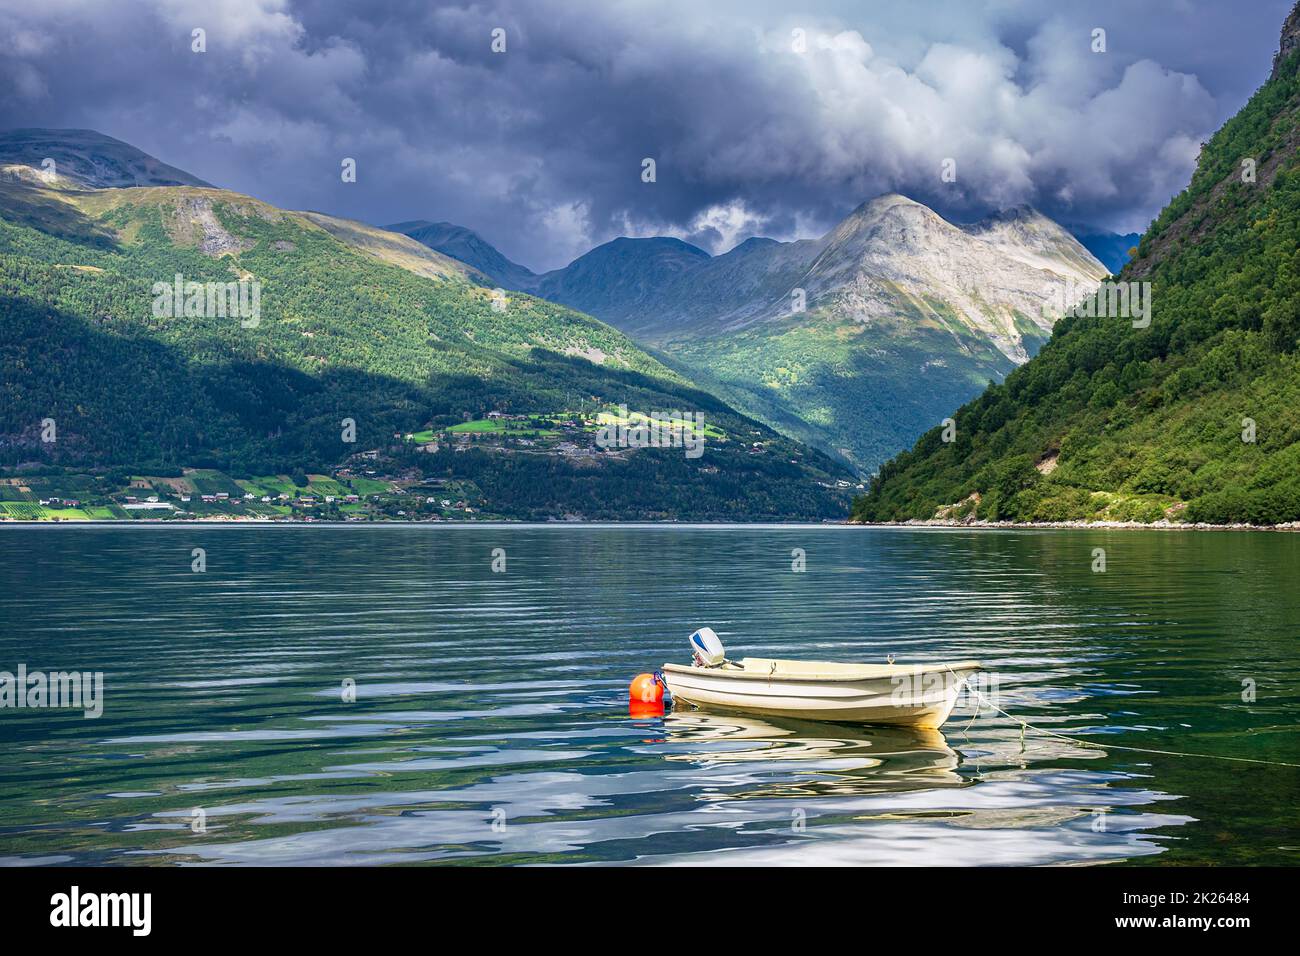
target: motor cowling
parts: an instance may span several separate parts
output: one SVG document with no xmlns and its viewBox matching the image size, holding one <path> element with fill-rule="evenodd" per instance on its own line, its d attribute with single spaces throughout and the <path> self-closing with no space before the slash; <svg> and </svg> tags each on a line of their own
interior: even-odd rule
<svg viewBox="0 0 1300 956">
<path fill-rule="evenodd" d="M 692 634 L 689 639 L 695 662 L 698 666 L 711 667 L 719 666 L 725 661 L 724 650 L 722 643 L 715 632 L 710 627 L 703 627 Z"/>
</svg>

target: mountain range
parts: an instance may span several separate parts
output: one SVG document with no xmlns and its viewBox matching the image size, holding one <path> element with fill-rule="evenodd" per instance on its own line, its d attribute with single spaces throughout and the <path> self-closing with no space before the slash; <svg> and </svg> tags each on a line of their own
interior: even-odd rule
<svg viewBox="0 0 1300 956">
<path fill-rule="evenodd" d="M 163 477 L 187 468 L 220 469 L 234 477 L 331 471 L 345 463 L 386 461 L 392 475 L 472 486 L 486 513 L 519 518 L 558 517 L 720 519 L 824 518 L 843 515 L 850 476 L 840 465 L 748 418 L 605 323 L 544 299 L 517 293 L 501 301 L 472 267 L 397 233 L 319 213 L 291 211 L 205 183 L 121 141 L 89 131 L 23 129 L 0 134 L 0 464 L 21 475 L 46 467 Z M 574 454 L 537 441 L 416 443 L 408 436 L 498 414 L 563 422 L 586 410 L 699 411 L 709 428 L 708 453 L 696 461 L 665 447 Z M 257 290 L 259 315 L 249 320 L 201 307 L 159 311 L 157 295 L 177 278 L 213 289 L 236 285 Z"/>
<path fill-rule="evenodd" d="M 389 227 L 464 262 L 505 288 L 521 289 L 601 318 L 760 421 L 834 455 L 865 475 L 952 410 L 1026 360 L 1049 336 L 1055 316 L 1043 309 L 1055 288 L 1093 289 L 1110 271 L 1068 232 L 1027 205 L 1006 210 L 971 225 L 954 224 L 909 198 L 892 193 L 864 202 L 821 238 L 785 242 L 753 237 L 719 257 L 673 237 L 614 239 L 562 268 L 539 276 L 510 261 L 470 231 L 444 223 L 402 223 Z"/>
<path fill-rule="evenodd" d="M 192 465 L 238 473 L 322 470 L 357 461 L 357 448 L 339 448 L 338 422 L 355 421 L 361 446 L 405 475 L 475 487 L 494 514 L 510 517 L 805 518 L 838 514 L 852 473 L 878 472 L 852 510 L 855 521 L 1116 520 L 1274 523 L 1300 519 L 1300 160 L 1300 14 L 1292 13 L 1268 82 L 1203 146 L 1192 180 L 1149 227 L 1116 278 L 1155 305 L 1146 315 L 1044 308 L 1063 293 L 1077 301 L 1112 273 L 1077 237 L 1028 206 L 1002 210 L 976 223 L 953 223 L 912 199 L 891 193 L 863 203 L 823 236 L 788 243 L 756 237 L 717 257 L 676 238 L 614 239 L 556 271 L 536 275 L 461 226 L 412 220 L 384 229 L 319 213 L 291 211 L 211 186 L 122 142 L 85 130 L 20 130 L 0 135 L 0 460 L 11 476 L 49 467 L 154 474 Z M 716 443 L 702 463 L 655 448 L 632 454 L 549 455 L 539 448 L 412 442 L 412 431 L 445 434 L 456 423 L 491 414 L 559 427 L 580 408 L 703 409 Z M 260 283 L 264 321 L 253 330 L 226 318 L 150 313 L 147 304 L 160 282 L 179 274 L 199 281 Z M 1110 257 L 1133 237 L 1083 237 Z M 1253 179 L 1241 176 L 1242 157 L 1255 158 Z M 57 421 L 58 444 L 43 435 Z"/>
</svg>

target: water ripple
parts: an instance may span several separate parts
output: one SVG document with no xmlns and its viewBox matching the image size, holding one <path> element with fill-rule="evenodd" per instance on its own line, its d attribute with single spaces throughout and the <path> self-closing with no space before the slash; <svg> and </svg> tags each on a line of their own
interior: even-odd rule
<svg viewBox="0 0 1300 956">
<path fill-rule="evenodd" d="M 787 526 L 181 528 L 0 528 L 0 669 L 103 671 L 105 714 L 94 721 L 70 711 L 0 710 L 6 759 L 0 773 L 0 864 L 352 865 L 390 863 L 847 864 L 1296 863 L 1295 771 L 1087 747 L 1079 741 L 1300 762 L 1299 536 L 1093 532 L 983 532 Z M 848 727 L 689 712 L 648 719 L 628 718 L 625 687 L 634 674 L 686 656 L 685 635 L 709 623 L 735 654 L 875 661 L 982 659 L 998 706 L 1066 737 L 1022 736 L 1018 724 L 968 700 L 943 732 Z M 190 571 L 190 549 L 207 549 L 207 572 Z M 506 548 L 509 572 L 491 572 L 492 549 Z M 1107 573 L 1091 572 L 1093 548 L 1107 548 Z M 808 570 L 792 572 L 791 549 L 804 548 Z"/>
</svg>

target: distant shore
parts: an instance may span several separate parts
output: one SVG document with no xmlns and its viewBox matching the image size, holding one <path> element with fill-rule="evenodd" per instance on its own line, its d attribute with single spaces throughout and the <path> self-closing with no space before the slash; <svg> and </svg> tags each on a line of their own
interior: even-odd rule
<svg viewBox="0 0 1300 956">
<path fill-rule="evenodd" d="M 568 527 L 680 528 L 686 527 L 735 528 L 767 528 L 798 527 L 844 529 L 852 527 L 846 520 L 779 520 L 763 521 L 719 520 L 715 521 L 687 520 L 676 521 L 639 519 L 567 519 L 541 520 L 492 517 L 465 519 L 421 520 L 384 520 L 372 521 L 238 517 L 171 519 L 148 518 L 126 519 L 0 520 L 0 529 L 7 527 L 45 528 L 54 527 L 233 527 L 248 526 L 290 528 L 321 527 L 337 528 L 352 527 L 370 528 L 433 527 L 463 528 L 512 526 L 561 528 Z"/>
<path fill-rule="evenodd" d="M 850 520 L 845 523 L 865 527 L 930 527 L 980 530 L 1021 529 L 1106 530 L 1215 531 L 1256 531 L 1295 532 L 1300 531 L 1300 521 L 1271 525 L 1257 525 L 1245 523 L 1222 524 L 1160 521 L 1147 523 L 1132 521 L 1117 521 L 1109 520 L 1093 521 L 1077 520 L 1048 522 L 978 521 L 966 521 L 955 519 L 913 519 L 903 522 L 870 522 Z"/>
<path fill-rule="evenodd" d="M 224 516 L 220 517 L 185 519 L 152 519 L 0 520 L 0 527 L 182 527 L 205 526 L 318 527 L 481 527 L 499 526 L 546 527 L 616 526 L 637 527 L 725 527 L 748 528 L 780 527 L 867 528 L 926 528 L 960 530 L 1107 530 L 1300 532 L 1300 521 L 1271 525 L 1158 522 L 1149 523 L 1112 521 L 1017 522 L 1007 521 L 964 521 L 949 519 L 910 520 L 903 522 L 867 522 L 850 520 L 796 521 L 750 521 L 538 520 L 495 518 L 442 520 L 332 521 Z"/>
</svg>

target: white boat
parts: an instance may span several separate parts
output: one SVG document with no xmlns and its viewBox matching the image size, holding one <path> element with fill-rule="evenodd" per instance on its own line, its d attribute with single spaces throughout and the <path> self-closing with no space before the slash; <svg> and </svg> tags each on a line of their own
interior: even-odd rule
<svg viewBox="0 0 1300 956">
<path fill-rule="evenodd" d="M 693 665 L 664 664 L 661 674 L 676 707 L 683 703 L 707 710 L 834 722 L 939 728 L 950 715 L 964 681 L 983 667 L 975 661 L 928 664 L 861 664 L 750 658 L 737 662 L 724 659 L 720 642 L 710 628 L 704 628 L 690 636 L 695 658 Z"/>
</svg>

